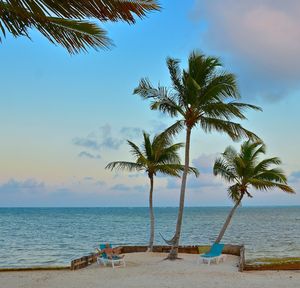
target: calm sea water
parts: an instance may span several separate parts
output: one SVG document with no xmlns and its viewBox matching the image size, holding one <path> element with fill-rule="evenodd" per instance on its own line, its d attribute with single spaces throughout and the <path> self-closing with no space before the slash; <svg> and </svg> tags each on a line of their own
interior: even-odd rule
<svg viewBox="0 0 300 288">
<path fill-rule="evenodd" d="M 71 259 L 93 252 L 95 247 L 104 242 L 110 242 L 114 245 L 146 245 L 148 240 L 149 221 L 147 208 L 0 208 L 0 267 L 17 267 L 67 265 Z M 240 208 L 234 217 L 232 222 L 223 239 L 223 243 L 242 244 L 246 245 L 246 255 L 247 259 L 265 256 L 271 257 L 284 256 L 300 256 L 300 206 L 296 207 L 280 207 Z M 221 228 L 230 208 L 185 208 L 181 244 L 208 244 L 213 241 Z M 177 212 L 177 208 L 155 208 L 156 220 L 156 244 L 164 244 L 158 233 L 159 231 L 167 238 L 172 237 L 175 227 Z"/>
</svg>

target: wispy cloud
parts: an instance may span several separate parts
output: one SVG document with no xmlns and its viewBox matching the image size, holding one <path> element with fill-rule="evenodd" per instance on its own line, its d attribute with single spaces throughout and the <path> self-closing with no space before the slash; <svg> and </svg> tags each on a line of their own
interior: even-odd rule
<svg viewBox="0 0 300 288">
<path fill-rule="evenodd" d="M 101 157 L 99 154 L 95 155 L 91 153 L 84 151 L 81 152 L 77 155 L 80 157 L 85 157 L 91 159 L 100 159 Z"/>
<path fill-rule="evenodd" d="M 121 136 L 122 135 L 126 138 L 130 140 L 130 139 L 134 139 L 140 137 L 142 134 L 142 129 L 137 127 L 133 127 L 125 126 L 120 129 Z"/>
<path fill-rule="evenodd" d="M 92 159 L 99 159 L 102 157 L 99 153 L 102 149 L 108 149 L 117 150 L 123 144 L 124 140 L 112 136 L 112 130 L 111 125 L 107 124 L 100 127 L 94 131 L 90 133 L 85 137 L 75 137 L 72 141 L 73 144 L 77 146 L 83 147 L 91 151 L 83 151 L 78 154 L 79 157 L 84 157 Z M 96 150 L 98 153 L 95 155 Z"/>
<path fill-rule="evenodd" d="M 85 138 L 81 137 L 77 137 L 73 139 L 73 144 L 79 146 L 87 148 L 94 150 L 99 150 L 101 147 L 101 143 L 97 143 L 99 142 L 95 139 L 92 139 L 92 136 L 88 136 Z"/>
<path fill-rule="evenodd" d="M 1 193 L 12 194 L 25 193 L 34 194 L 40 191 L 45 189 L 45 185 L 43 182 L 39 182 L 33 179 L 29 179 L 24 181 L 18 181 L 14 179 L 12 179 L 7 181 L 7 182 L 0 185 L 0 195 Z"/>
</svg>

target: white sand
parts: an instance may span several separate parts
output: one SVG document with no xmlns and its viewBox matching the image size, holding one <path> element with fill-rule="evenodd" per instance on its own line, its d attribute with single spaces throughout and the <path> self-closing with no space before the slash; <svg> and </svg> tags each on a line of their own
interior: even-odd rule
<svg viewBox="0 0 300 288">
<path fill-rule="evenodd" d="M 185 254 L 180 255 L 184 260 L 170 261 L 164 261 L 163 258 L 167 255 L 160 253 L 132 253 L 125 256 L 127 268 L 118 268 L 104 267 L 94 264 L 86 268 L 75 271 L 47 271 L 25 272 L 8 272 L 0 273 L 0 288 L 56 288 L 60 287 L 69 288 L 123 287 L 138 288 L 168 287 L 177 288 L 181 287 L 188 288 L 199 287 L 204 288 L 208 287 L 237 288 L 265 288 L 300 287 L 300 271 L 279 271 L 244 272 L 242 273 L 238 272 L 237 265 L 238 257 L 232 256 L 228 256 L 226 262 L 218 265 L 212 264 L 209 266 L 206 264 L 197 265 L 197 255 Z"/>
</svg>

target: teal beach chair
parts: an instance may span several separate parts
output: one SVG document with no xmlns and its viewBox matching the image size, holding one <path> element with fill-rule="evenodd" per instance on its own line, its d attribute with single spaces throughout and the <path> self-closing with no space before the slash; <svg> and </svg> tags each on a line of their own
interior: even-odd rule
<svg viewBox="0 0 300 288">
<path fill-rule="evenodd" d="M 126 265 L 125 260 L 119 256 L 117 255 L 112 255 L 110 258 L 105 252 L 101 251 L 104 250 L 106 248 L 106 244 L 100 244 L 99 249 L 96 249 L 101 253 L 99 257 L 97 259 L 97 263 L 102 265 L 107 266 L 107 264 L 111 264 L 112 268 L 119 267 L 123 266 L 124 268 Z M 112 246 L 110 243 L 109 248 L 112 248 Z M 118 265 L 115 265 L 116 264 Z"/>
<path fill-rule="evenodd" d="M 212 261 L 213 261 L 217 264 L 221 261 L 225 261 L 226 257 L 226 255 L 222 254 L 223 248 L 224 248 L 224 244 L 214 243 L 211 247 L 209 251 L 209 252 L 199 255 L 198 262 L 199 265 L 201 259 L 203 263 L 207 263 L 209 266 Z"/>
</svg>

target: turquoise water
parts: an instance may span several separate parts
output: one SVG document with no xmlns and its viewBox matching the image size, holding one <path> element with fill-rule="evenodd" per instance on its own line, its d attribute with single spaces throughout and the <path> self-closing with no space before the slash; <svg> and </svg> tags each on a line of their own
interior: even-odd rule
<svg viewBox="0 0 300 288">
<path fill-rule="evenodd" d="M 114 245 L 146 245 L 148 240 L 149 221 L 147 208 L 0 208 L 0 267 L 18 267 L 41 266 L 68 265 L 71 259 L 90 253 L 99 243 L 110 242 Z M 300 206 L 297 207 L 246 207 L 240 208 L 234 217 L 232 222 L 223 239 L 223 243 L 242 244 L 246 245 L 246 258 L 267 257 L 300 256 Z M 181 244 L 208 244 L 213 241 L 221 228 L 229 209 L 224 207 L 212 208 L 197 208 L 185 208 Z M 159 231 L 167 238 L 172 237 L 175 227 L 177 212 L 177 208 L 155 208 L 156 220 L 156 244 L 164 244 L 158 233 Z"/>
</svg>

